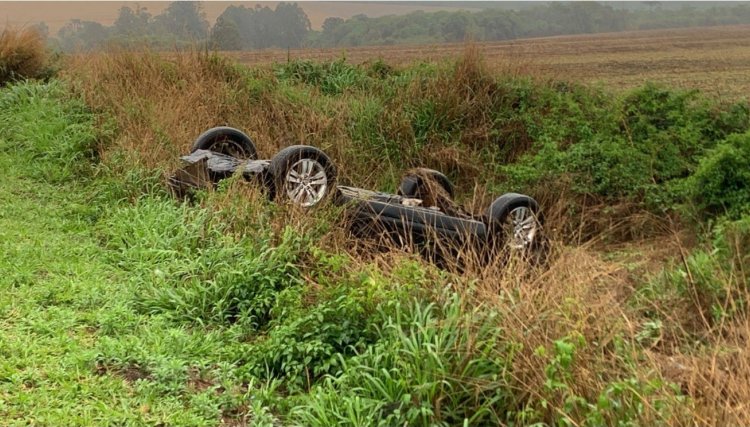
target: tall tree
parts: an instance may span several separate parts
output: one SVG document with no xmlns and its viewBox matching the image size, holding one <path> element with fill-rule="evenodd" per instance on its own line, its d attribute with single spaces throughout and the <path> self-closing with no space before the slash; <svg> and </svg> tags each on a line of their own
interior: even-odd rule
<svg viewBox="0 0 750 427">
<path fill-rule="evenodd" d="M 232 19 L 221 16 L 218 19 L 211 32 L 211 44 L 214 49 L 225 50 L 242 50 L 244 45 L 243 44 L 242 36 L 236 22 Z"/>
<path fill-rule="evenodd" d="M 303 9 L 296 3 L 285 3 L 283 2 L 278 4 L 275 10 L 275 18 L 277 29 L 279 30 L 278 39 L 274 44 L 281 47 L 299 47 L 307 34 L 311 29 L 311 25 L 309 20 Z"/>
<path fill-rule="evenodd" d="M 338 17 L 330 17 L 325 19 L 322 25 L 322 30 L 325 32 L 330 32 L 334 31 L 337 27 L 345 22 L 346 21 L 342 18 Z"/>
<path fill-rule="evenodd" d="M 63 26 L 58 32 L 58 37 L 60 41 L 60 46 L 63 50 L 70 51 L 81 49 L 91 49 L 98 48 L 104 45 L 108 39 L 109 35 L 109 29 L 98 22 L 86 21 L 82 21 L 78 19 L 73 19 Z"/>
<path fill-rule="evenodd" d="M 151 19 L 151 16 L 147 9 L 140 7 L 137 3 L 134 10 L 129 7 L 124 6 L 119 9 L 118 16 L 113 26 L 113 32 L 117 35 L 127 37 L 141 37 L 149 33 L 149 27 Z"/>
<path fill-rule="evenodd" d="M 454 42 L 464 41 L 466 37 L 470 35 L 473 36 L 472 31 L 473 16 L 466 12 L 460 11 L 449 15 L 444 23 L 443 30 L 444 35 L 447 41 Z"/>
<path fill-rule="evenodd" d="M 199 2 L 189 1 L 176 1 L 171 3 L 162 14 L 158 15 L 155 19 L 155 23 L 159 30 L 173 35 L 176 39 L 189 40 L 194 40 L 205 39 L 207 36 L 209 25 Z"/>
<path fill-rule="evenodd" d="M 296 4 L 285 3 L 281 2 L 275 9 L 258 5 L 254 8 L 247 8 L 243 6 L 229 6 L 217 20 L 212 31 L 212 38 L 219 49 L 237 49 L 236 37 L 238 33 L 241 40 L 241 49 L 259 49 L 271 47 L 300 47 L 310 31 L 310 22 L 303 9 Z"/>
<path fill-rule="evenodd" d="M 254 48 L 267 48 L 273 46 L 279 46 L 275 43 L 278 39 L 280 29 L 276 23 L 275 14 L 273 10 L 266 6 L 256 5 L 252 15 L 250 15 L 249 37 L 248 40 Z"/>
<path fill-rule="evenodd" d="M 49 28 L 47 24 L 45 22 L 41 21 L 34 25 L 33 26 L 45 39 L 49 37 Z"/>
</svg>

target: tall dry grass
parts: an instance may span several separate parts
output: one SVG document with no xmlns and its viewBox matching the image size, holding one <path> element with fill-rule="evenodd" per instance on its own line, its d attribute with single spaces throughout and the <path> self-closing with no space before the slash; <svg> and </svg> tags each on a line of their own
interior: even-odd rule
<svg viewBox="0 0 750 427">
<path fill-rule="evenodd" d="M 174 167 L 179 156 L 187 153 L 195 137 L 208 128 L 215 126 L 226 125 L 241 129 L 250 135 L 257 147 L 260 156 L 269 158 L 282 147 L 295 144 L 317 145 L 337 158 L 335 141 L 342 134 L 341 123 L 323 116 L 319 111 L 305 104 L 273 95 L 273 80 L 271 69 L 258 69 L 251 76 L 237 71 L 227 60 L 199 52 L 186 52 L 174 54 L 168 58 L 157 53 L 124 51 L 71 57 L 66 75 L 75 87 L 95 110 L 105 111 L 114 118 L 118 133 L 113 145 L 102 151 L 105 162 L 109 154 L 120 151 L 131 153 L 130 159 L 135 164 L 168 172 Z M 254 89 L 248 87 L 248 78 L 258 83 Z"/>
<path fill-rule="evenodd" d="M 301 85 L 293 87 L 277 79 L 271 65 L 250 69 L 237 67 L 226 58 L 198 51 L 180 52 L 171 54 L 125 51 L 80 55 L 70 58 L 65 74 L 92 107 L 113 116 L 118 129 L 116 141 L 102 153 L 105 160 L 113 153 L 131 153 L 131 162 L 152 169 L 172 170 L 179 155 L 185 153 L 196 136 L 209 127 L 224 125 L 236 127 L 248 133 L 257 145 L 260 156 L 269 158 L 281 148 L 292 144 L 309 144 L 321 148 L 337 162 L 342 179 L 369 186 L 381 184 L 385 175 L 392 184 L 406 167 L 426 166 L 446 171 L 457 177 L 457 184 L 470 189 L 481 172 L 482 149 L 499 137 L 493 133 L 490 111 L 500 89 L 484 66 L 479 49 L 470 45 L 460 60 L 447 71 L 427 80 L 413 79 L 396 96 L 371 99 L 361 94 L 344 93 L 336 97 L 324 96 L 319 90 Z M 432 102 L 438 114 L 453 126 L 460 124 L 465 129 L 457 146 L 444 138 L 449 130 L 438 128 L 431 131 L 425 140 L 418 143 L 410 116 L 414 106 L 426 102 Z M 380 103 L 370 125 L 377 127 L 379 145 L 352 137 L 351 129 L 359 120 L 357 108 L 370 102 Z M 518 144 L 521 151 L 529 147 Z"/>
<path fill-rule="evenodd" d="M 50 73 L 49 64 L 50 59 L 47 49 L 44 36 L 35 28 L 25 28 L 21 29 L 5 28 L 0 35 L 0 86 L 12 80 L 46 77 Z"/>
<path fill-rule="evenodd" d="M 541 268 L 511 257 L 510 262 L 474 263 L 446 266 L 457 275 L 452 285 L 464 294 L 467 307 L 488 305 L 500 313 L 503 338 L 497 357 L 507 357 L 507 345 L 515 346 L 512 367 L 513 386 L 522 405 L 517 411 L 534 410 L 551 426 L 565 419 L 566 425 L 617 425 L 626 415 L 611 409 L 620 405 L 640 408 L 626 416 L 637 425 L 747 425 L 750 420 L 750 408 L 746 404 L 750 396 L 750 322 L 743 304 L 750 296 L 747 277 L 740 266 L 725 276 L 716 271 L 728 297 L 720 302 L 735 314 L 717 320 L 710 315 L 714 305 L 702 298 L 699 282 L 687 295 L 667 283 L 659 286 L 656 295 L 648 288 L 661 280 L 664 269 L 669 270 L 694 246 L 691 234 L 672 229 L 672 234 L 604 247 L 599 239 L 576 245 L 563 244 L 560 240 L 552 240 L 547 263 Z M 561 340 L 574 346 L 573 358 L 567 370 L 552 370 L 557 343 Z M 592 414 L 599 412 L 581 402 L 596 402 L 603 397 L 614 406 L 600 412 L 605 419 L 592 422 Z M 673 225 L 662 219 L 661 227 L 668 230 Z M 464 254 L 464 259 L 480 259 L 476 255 Z M 688 269 L 687 276 L 702 274 Z M 553 221 L 565 223 L 565 219 L 557 216 Z"/>
</svg>

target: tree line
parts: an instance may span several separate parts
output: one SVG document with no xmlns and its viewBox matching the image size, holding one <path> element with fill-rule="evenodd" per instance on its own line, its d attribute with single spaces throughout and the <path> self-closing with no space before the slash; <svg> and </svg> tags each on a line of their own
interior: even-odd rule
<svg viewBox="0 0 750 427">
<path fill-rule="evenodd" d="M 55 42 L 60 49 L 67 51 L 79 49 L 90 50 L 112 45 L 126 46 L 140 46 L 146 44 L 154 48 L 171 48 L 178 46 L 208 43 L 211 48 L 225 50 L 244 50 L 274 47 L 301 47 L 311 30 L 309 19 L 301 7 L 294 3 L 280 3 L 273 9 L 263 5 L 250 8 L 243 6 L 229 6 L 211 27 L 199 2 L 177 1 L 171 3 L 162 13 L 154 16 L 146 8 L 137 5 L 133 8 L 124 6 L 119 9 L 117 18 L 112 26 L 105 26 L 97 22 L 73 19 L 59 30 Z"/>
<path fill-rule="evenodd" d="M 678 9 L 663 9 L 656 1 L 635 10 L 616 9 L 609 5 L 595 2 L 553 2 L 516 10 L 491 8 L 477 12 L 462 11 L 425 13 L 420 11 L 398 16 L 394 15 L 375 18 L 359 15 L 349 19 L 329 18 L 324 21 L 322 31 L 310 33 L 306 42 L 308 46 L 321 47 L 459 42 L 469 38 L 479 41 L 496 41 L 520 38 L 634 30 L 750 23 L 750 4 L 723 5 L 707 8 L 699 8 L 688 5 Z"/>
<path fill-rule="evenodd" d="M 207 20 L 200 2 L 172 2 L 162 13 L 153 17 L 145 7 L 121 7 L 114 25 L 108 27 L 93 21 L 70 20 L 57 34 L 57 44 L 62 50 L 94 49 L 113 44 L 125 46 L 145 43 L 157 49 L 198 43 L 217 50 L 248 50 L 268 48 L 335 47 L 421 43 L 461 42 L 469 38 L 478 41 L 495 41 L 531 37 L 633 30 L 750 23 L 750 5 L 741 3 L 701 8 L 687 5 L 677 9 L 663 9 L 657 1 L 626 10 L 595 2 L 552 2 L 513 10 L 495 7 L 476 12 L 461 11 L 429 13 L 418 11 L 403 15 L 392 15 L 374 18 L 359 14 L 348 19 L 333 17 L 325 19 L 321 30 L 312 30 L 309 17 L 297 3 L 278 3 L 274 9 L 267 6 L 229 6 L 211 26 Z"/>
<path fill-rule="evenodd" d="M 173 2 L 160 14 L 155 16 L 151 15 L 146 8 L 136 5 L 135 9 L 125 6 L 120 8 L 117 18 L 112 26 L 105 26 L 98 22 L 75 19 L 70 21 L 60 29 L 57 35 L 57 43 L 60 48 L 67 51 L 78 49 L 94 49 L 113 44 L 126 45 L 147 43 L 156 47 L 165 47 L 192 41 L 204 40 L 208 34 L 210 27 L 199 2 Z"/>
</svg>

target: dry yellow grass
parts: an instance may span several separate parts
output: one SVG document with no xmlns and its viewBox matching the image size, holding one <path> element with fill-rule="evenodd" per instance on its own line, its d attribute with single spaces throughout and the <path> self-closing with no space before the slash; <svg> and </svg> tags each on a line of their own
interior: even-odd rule
<svg viewBox="0 0 750 427">
<path fill-rule="evenodd" d="M 188 151 L 196 135 L 213 126 L 228 125 L 247 130 L 262 156 L 277 152 L 281 147 L 298 143 L 320 146 L 332 154 L 337 155 L 332 139 L 342 137 L 341 123 L 334 123 L 310 106 L 295 104 L 291 101 L 271 96 L 261 89 L 253 101 L 249 103 L 246 88 L 241 88 L 242 81 L 222 60 L 193 52 L 171 55 L 168 60 L 156 53 L 140 52 L 111 52 L 99 54 L 70 57 L 63 77 L 71 80 L 75 89 L 84 95 L 89 105 L 98 110 L 105 110 L 115 119 L 119 132 L 114 145 L 123 152 L 133 154 L 132 162 L 150 169 L 156 168 L 168 171 L 178 162 L 178 157 Z M 105 160 L 110 151 L 104 151 Z"/>
<path fill-rule="evenodd" d="M 261 67 L 253 71 L 259 83 L 255 91 L 248 90 L 245 80 L 220 58 L 192 52 L 165 55 L 140 52 L 112 52 L 99 54 L 74 56 L 68 59 L 68 65 L 63 73 L 94 109 L 108 111 L 115 119 L 119 132 L 114 145 L 121 149 L 118 154 L 133 153 L 132 162 L 150 169 L 158 168 L 169 172 L 176 164 L 179 156 L 187 151 L 196 135 L 213 126 L 230 125 L 247 131 L 262 155 L 268 156 L 286 146 L 296 144 L 315 145 L 338 161 L 340 178 L 356 177 L 361 185 L 373 184 L 384 171 L 377 161 L 378 152 L 370 153 L 371 162 L 363 162 L 363 150 L 374 149 L 355 144 L 347 131 L 352 113 L 347 96 L 330 99 L 302 91 L 290 96 L 278 96 L 269 67 Z M 406 92 L 406 97 L 423 97 L 425 91 L 454 100 L 455 114 L 468 109 L 469 116 L 482 115 L 482 108 L 473 108 L 473 100 L 464 93 L 470 87 L 487 90 L 488 79 L 474 80 L 470 64 L 424 87 L 414 84 Z M 431 149 L 415 155 L 411 161 L 419 164 L 428 161 L 436 167 L 447 169 L 462 168 L 462 176 L 471 176 L 475 159 L 470 158 L 471 153 L 460 152 L 448 153 L 450 148 L 436 143 Z M 398 135 L 413 132 L 409 122 L 397 112 L 388 112 L 385 119 Z M 405 152 L 414 151 L 411 142 L 395 134 L 394 139 Z M 456 79 L 467 82 L 465 87 L 455 86 Z M 466 135 L 480 142 L 483 135 Z M 112 151 L 104 151 L 105 160 Z M 305 97 L 306 102 L 294 97 Z"/>
<path fill-rule="evenodd" d="M 7 28 L 0 33 L 0 85 L 10 80 L 41 77 L 45 72 L 48 65 L 48 56 L 44 38 L 36 28 L 17 29 Z"/>
</svg>

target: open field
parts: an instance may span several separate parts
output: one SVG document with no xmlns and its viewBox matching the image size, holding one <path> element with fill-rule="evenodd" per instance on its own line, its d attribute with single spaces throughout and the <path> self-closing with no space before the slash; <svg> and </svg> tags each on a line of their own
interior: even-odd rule
<svg viewBox="0 0 750 427">
<path fill-rule="evenodd" d="M 518 72 L 593 83 L 602 83 L 617 89 L 626 89 L 638 86 L 647 81 L 661 82 L 674 87 L 701 89 L 711 96 L 738 98 L 750 92 L 750 25 L 732 26 L 660 30 L 552 37 L 501 42 L 478 43 L 488 64 L 498 71 L 513 70 Z M 458 55 L 465 48 L 464 43 L 429 46 L 390 46 L 326 49 L 273 50 L 224 54 L 247 65 L 286 61 L 288 57 L 295 59 L 335 59 L 344 56 L 351 62 L 359 63 L 381 58 L 390 63 L 401 64 L 416 61 L 434 61 Z"/>
</svg>

